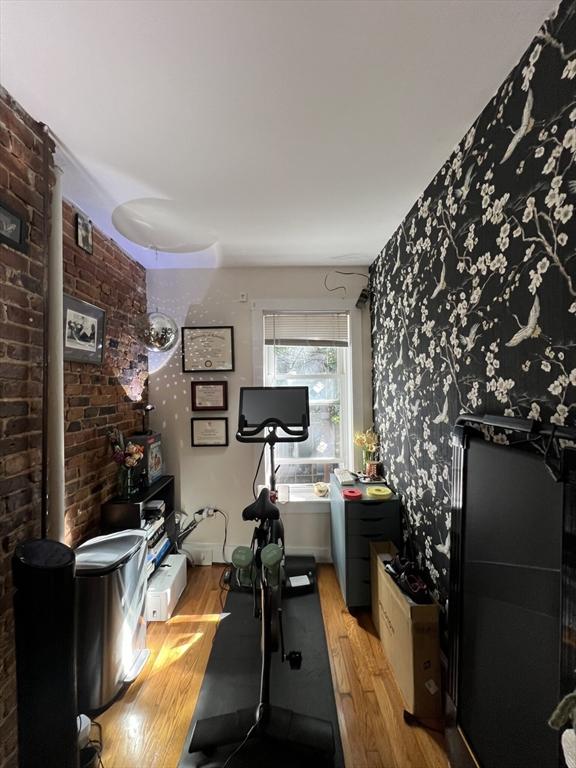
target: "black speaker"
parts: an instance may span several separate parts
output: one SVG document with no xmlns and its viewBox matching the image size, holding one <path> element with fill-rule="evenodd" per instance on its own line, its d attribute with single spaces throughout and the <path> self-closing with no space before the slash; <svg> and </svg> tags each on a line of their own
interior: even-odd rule
<svg viewBox="0 0 576 768">
<path fill-rule="evenodd" d="M 13 576 L 15 589 L 14 603 L 17 675 L 19 768 L 78 768 L 77 710 L 76 701 L 74 593 L 75 556 L 73 550 L 60 542 L 49 540 L 30 540 L 17 545 L 12 561 Z"/>
</svg>

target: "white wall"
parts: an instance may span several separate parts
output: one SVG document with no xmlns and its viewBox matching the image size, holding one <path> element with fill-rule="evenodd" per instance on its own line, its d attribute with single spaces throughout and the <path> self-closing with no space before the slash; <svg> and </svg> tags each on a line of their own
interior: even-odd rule
<svg viewBox="0 0 576 768">
<path fill-rule="evenodd" d="M 237 544 L 249 544 L 253 526 L 241 520 L 241 511 L 252 499 L 252 483 L 260 449 L 236 441 L 234 436 L 237 427 L 239 387 L 253 385 L 252 302 L 265 299 L 333 299 L 338 305 L 343 290 L 331 293 L 324 286 L 325 277 L 329 272 L 329 286 L 343 285 L 347 287 L 346 301 L 355 301 L 366 282 L 361 276 L 333 275 L 325 268 L 229 268 L 213 269 L 151 270 L 147 272 L 149 309 L 163 311 L 172 316 L 179 326 L 210 325 L 233 325 L 235 337 L 235 371 L 231 373 L 200 374 L 182 373 L 180 343 L 171 353 L 150 355 L 149 401 L 157 407 L 150 419 L 151 428 L 161 431 L 166 473 L 176 475 L 176 507 L 190 513 L 204 506 L 216 507 L 226 512 L 229 518 L 227 558 Z M 218 415 L 227 416 L 229 421 L 229 447 L 191 448 L 191 380 L 227 379 L 228 383 L 229 411 Z M 315 554 L 318 559 L 330 559 L 329 504 L 325 501 L 289 502 L 281 507 L 288 553 Z M 188 540 L 188 547 L 193 553 L 199 544 L 211 549 L 214 561 L 220 561 L 224 531 L 221 515 L 202 522 Z M 354 424 L 354 429 L 362 429 L 372 424 L 370 383 L 371 373 L 369 313 L 367 307 L 362 313 L 362 339 L 364 419 L 362 424 Z M 247 293 L 248 301 L 240 302 L 240 293 Z"/>
</svg>

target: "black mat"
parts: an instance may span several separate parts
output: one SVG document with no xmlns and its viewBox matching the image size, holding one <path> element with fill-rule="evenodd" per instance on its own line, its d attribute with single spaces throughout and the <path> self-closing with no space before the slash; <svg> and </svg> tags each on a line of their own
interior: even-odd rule
<svg viewBox="0 0 576 768">
<path fill-rule="evenodd" d="M 196 768 L 222 765 L 234 748 L 229 746 L 215 752 L 208 758 L 201 753 L 189 754 L 188 749 L 196 720 L 256 705 L 258 701 L 261 663 L 260 646 L 260 622 L 253 617 L 253 602 L 251 594 L 232 592 L 227 597 L 224 611 L 230 615 L 222 619 L 218 628 L 194 715 L 183 749 L 179 768 Z M 316 590 L 312 593 L 292 596 L 283 600 L 285 642 L 286 650 L 302 650 L 303 660 L 301 671 L 292 671 L 287 663 L 281 663 L 279 654 L 273 654 L 271 678 L 271 704 L 332 722 L 335 739 L 334 768 L 344 768 L 343 758 L 327 648 L 319 598 Z M 231 762 L 230 768 L 296 765 L 302 767 L 313 762 L 289 756 L 283 748 L 280 754 L 277 746 L 249 742 Z M 290 571 L 298 570 L 292 560 Z"/>
</svg>

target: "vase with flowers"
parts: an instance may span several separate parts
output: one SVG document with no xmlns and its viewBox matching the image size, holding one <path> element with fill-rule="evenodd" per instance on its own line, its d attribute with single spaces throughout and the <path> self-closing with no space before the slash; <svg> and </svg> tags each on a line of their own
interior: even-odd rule
<svg viewBox="0 0 576 768">
<path fill-rule="evenodd" d="M 354 444 L 362 449 L 363 459 L 363 472 L 370 477 L 378 475 L 379 465 L 378 459 L 379 441 L 378 435 L 371 428 L 363 432 L 356 432 L 354 438 Z"/>
<path fill-rule="evenodd" d="M 113 460 L 118 466 L 118 495 L 125 499 L 130 497 L 137 489 L 135 488 L 133 470 L 143 458 L 144 448 L 129 441 L 126 442 L 122 433 L 118 428 L 114 428 L 108 435 L 112 450 Z"/>
</svg>

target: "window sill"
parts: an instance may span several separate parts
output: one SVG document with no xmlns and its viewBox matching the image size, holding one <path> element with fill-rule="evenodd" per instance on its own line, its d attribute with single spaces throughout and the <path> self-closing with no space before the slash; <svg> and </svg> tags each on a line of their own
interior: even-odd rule
<svg viewBox="0 0 576 768">
<path fill-rule="evenodd" d="M 329 495 L 322 497 L 316 495 L 311 488 L 294 486 L 290 486 L 289 497 L 289 501 L 284 503 L 289 503 L 296 502 L 294 503 L 308 502 L 312 501 L 325 503 L 330 501 Z"/>
<path fill-rule="evenodd" d="M 310 511 L 321 512 L 328 512 L 328 505 L 330 501 L 329 494 L 321 498 L 314 493 L 311 486 L 295 486 L 289 486 L 289 499 L 286 501 L 278 501 L 275 503 L 279 506 L 281 514 L 293 511 L 306 512 Z M 314 509 L 303 509 L 301 505 L 309 505 L 312 504 L 319 504 L 318 508 Z M 258 486 L 259 492 L 263 486 Z"/>
</svg>

